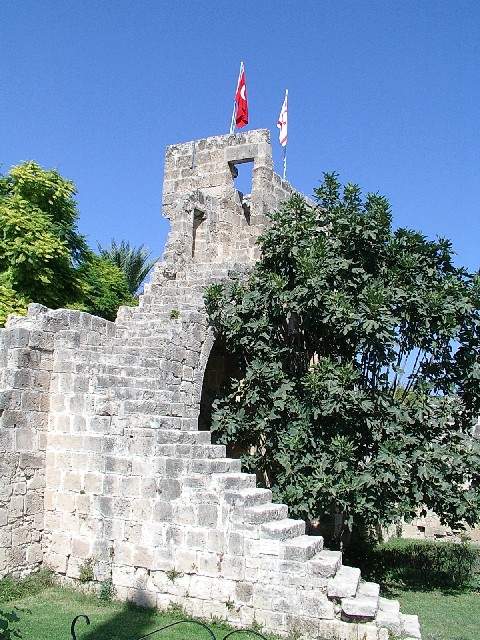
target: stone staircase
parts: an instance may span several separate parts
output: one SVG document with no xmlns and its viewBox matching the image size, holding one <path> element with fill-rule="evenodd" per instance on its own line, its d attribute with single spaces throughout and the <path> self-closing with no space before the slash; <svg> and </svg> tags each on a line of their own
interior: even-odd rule
<svg viewBox="0 0 480 640">
<path fill-rule="evenodd" d="M 83 557 L 98 557 L 98 581 L 110 575 L 121 597 L 161 606 L 177 602 L 195 616 L 221 615 L 237 626 L 250 626 L 255 620 L 271 633 L 296 633 L 311 638 L 350 640 L 386 640 L 389 634 L 412 640 L 420 637 L 417 617 L 401 615 L 398 603 L 380 598 L 378 584 L 362 581 L 359 569 L 342 565 L 342 553 L 325 549 L 322 537 L 305 535 L 305 522 L 289 517 L 288 505 L 273 503 L 271 490 L 256 487 L 256 476 L 242 472 L 240 460 L 227 457 L 225 445 L 212 444 L 210 432 L 197 430 L 198 405 L 192 400 L 203 382 L 195 376 L 207 326 L 203 307 L 204 273 L 195 278 L 164 282 L 161 288 L 166 298 L 144 296 L 138 308 L 121 310 L 114 333 L 108 327 L 104 337 L 69 330 L 58 335 L 54 383 L 70 409 L 70 422 L 64 423 L 64 409 L 52 420 L 56 430 L 50 433 L 47 454 L 56 461 L 55 484 L 63 477 L 61 488 L 54 484 L 55 493 L 46 517 L 47 556 L 67 579 L 76 579 Z M 63 522 L 78 530 L 69 544 L 64 542 Z M 73 460 L 84 460 L 88 470 L 84 482 Z M 98 533 L 93 514 L 105 521 L 101 529 L 111 537 Z M 171 574 L 180 576 L 176 582 L 169 579 Z"/>
<path fill-rule="evenodd" d="M 210 444 L 210 432 L 168 430 L 164 428 L 157 433 L 155 453 L 177 463 L 176 473 L 186 487 L 195 489 L 195 503 L 204 504 L 218 499 L 229 508 L 228 520 L 233 532 L 244 537 L 245 553 L 258 560 L 259 566 L 270 563 L 262 579 L 277 587 L 293 588 L 300 594 L 306 614 L 302 617 L 297 610 L 298 598 L 294 598 L 292 606 L 287 600 L 282 601 L 282 610 L 295 614 L 302 629 L 316 617 L 326 621 L 333 620 L 361 625 L 356 629 L 365 633 L 365 638 L 375 637 L 373 629 L 366 623 L 373 623 L 380 634 L 385 631 L 399 638 L 417 639 L 421 637 L 417 616 L 401 615 L 398 602 L 381 598 L 379 584 L 362 581 L 359 569 L 343 565 L 341 552 L 324 549 L 322 537 L 305 535 L 304 521 L 289 518 L 287 505 L 273 503 L 271 490 L 256 487 L 255 476 L 240 472 L 240 461 L 225 457 L 225 446 Z M 341 627 L 334 632 L 341 638 L 343 632 Z"/>
<path fill-rule="evenodd" d="M 114 418 L 122 421 L 121 437 L 109 440 L 108 456 L 124 456 L 129 449 L 128 438 L 146 437 L 149 445 L 144 449 L 160 485 L 166 482 L 169 505 L 167 519 L 176 543 L 172 553 L 175 570 L 190 579 L 190 587 L 180 591 L 161 576 L 165 571 L 153 572 L 155 585 L 161 581 L 163 603 L 177 602 L 196 616 L 199 612 L 189 590 L 196 580 L 212 580 L 214 569 L 203 570 L 191 562 L 192 554 L 211 556 L 220 584 L 236 584 L 234 591 L 226 591 L 231 608 L 226 615 L 232 623 L 246 626 L 250 615 L 260 620 L 267 631 L 281 633 L 284 628 L 312 637 L 369 640 L 384 640 L 389 634 L 411 640 L 421 638 L 417 617 L 401 615 L 398 602 L 381 598 L 378 584 L 362 581 L 359 569 L 343 565 L 341 552 L 324 549 L 322 537 L 305 535 L 305 522 L 288 517 L 288 505 L 273 503 L 271 490 L 256 487 L 256 476 L 241 472 L 240 460 L 226 457 L 226 446 L 211 444 L 210 432 L 196 431 L 196 416 L 185 419 L 183 392 L 191 395 L 193 380 L 186 381 L 184 367 L 188 360 L 188 347 L 193 347 L 193 365 L 200 348 L 196 336 L 206 328 L 203 300 L 204 287 L 213 277 L 201 272 L 189 274 L 189 278 L 151 284 L 139 307 L 120 311 L 115 335 L 102 345 L 86 345 L 75 360 L 78 373 L 88 369 L 91 389 L 115 403 Z M 208 533 L 221 531 L 226 541 L 226 551 L 221 551 L 205 542 L 195 551 L 188 536 L 198 534 L 200 540 L 208 540 Z M 150 571 L 153 565 L 136 560 L 137 571 Z M 149 522 L 142 522 L 142 536 L 148 538 Z M 244 568 L 224 571 L 223 562 L 236 568 L 236 561 Z M 251 597 L 237 596 L 243 589 L 252 590 Z M 216 278 L 226 277 L 228 270 L 219 268 Z M 178 535 L 178 528 L 184 531 L 190 521 L 191 532 Z M 158 588 L 150 585 L 141 593 L 149 593 Z M 204 582 L 205 589 L 217 589 Z M 222 612 L 222 602 L 215 602 Z"/>
</svg>

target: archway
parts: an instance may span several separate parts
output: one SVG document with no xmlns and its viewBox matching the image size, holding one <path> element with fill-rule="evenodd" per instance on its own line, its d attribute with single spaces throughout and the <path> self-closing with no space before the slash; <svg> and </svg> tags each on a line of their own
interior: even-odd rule
<svg viewBox="0 0 480 640">
<path fill-rule="evenodd" d="M 232 378 L 237 378 L 241 377 L 240 369 L 235 359 L 227 350 L 223 341 L 217 339 L 213 345 L 206 366 L 203 379 L 198 426 L 198 430 L 210 430 L 211 426 L 212 412 L 213 402 L 222 395 Z"/>
</svg>

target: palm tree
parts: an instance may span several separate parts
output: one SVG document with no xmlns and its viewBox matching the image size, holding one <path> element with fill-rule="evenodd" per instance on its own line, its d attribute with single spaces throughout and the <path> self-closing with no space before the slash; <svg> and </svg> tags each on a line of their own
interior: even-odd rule
<svg viewBox="0 0 480 640">
<path fill-rule="evenodd" d="M 101 256 L 108 259 L 120 268 L 124 272 L 131 295 L 136 295 L 140 287 L 156 261 L 156 259 L 151 260 L 151 254 L 148 249 L 143 244 L 138 247 L 131 246 L 129 242 L 123 240 L 119 243 L 112 239 L 110 248 L 103 248 L 99 243 L 98 248 Z"/>
</svg>

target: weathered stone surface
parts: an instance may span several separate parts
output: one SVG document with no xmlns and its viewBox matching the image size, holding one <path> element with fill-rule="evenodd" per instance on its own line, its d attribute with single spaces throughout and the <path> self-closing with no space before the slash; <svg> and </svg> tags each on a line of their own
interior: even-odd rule
<svg viewBox="0 0 480 640">
<path fill-rule="evenodd" d="M 225 374 L 229 362 L 208 328 L 203 299 L 204 286 L 246 271 L 259 258 L 256 240 L 269 222 L 266 213 L 291 195 L 293 188 L 274 173 L 268 130 L 257 130 L 170 146 L 166 153 L 163 199 L 164 214 L 172 223 L 163 259 L 157 263 L 136 308 L 121 307 L 115 323 L 72 310 L 51 310 L 31 304 L 26 318 L 12 318 L 0 336 L 0 573 L 25 573 L 46 564 L 68 581 L 75 581 L 90 566 L 96 583 L 111 578 L 119 597 L 150 606 L 182 605 L 191 616 L 218 616 L 245 627 L 260 622 L 267 632 L 371 640 L 385 640 L 386 629 L 403 629 L 414 638 L 417 631 L 413 618 L 384 603 L 373 623 L 379 585 L 359 582 L 360 570 L 341 566 L 341 553 L 323 550 L 323 538 L 305 536 L 305 522 L 289 519 L 286 505 L 273 504 L 271 491 L 255 487 L 255 475 L 241 473 L 240 461 L 228 458 L 224 446 L 211 444 L 205 400 Z M 253 160 L 251 193 L 244 195 L 234 187 L 234 163 Z"/>
<path fill-rule="evenodd" d="M 376 614 L 378 606 L 378 599 L 366 596 L 343 598 L 341 601 L 342 613 L 348 618 L 358 618 L 373 619 Z"/>
<path fill-rule="evenodd" d="M 338 599 L 352 597 L 356 594 L 360 576 L 360 571 L 359 569 L 346 566 L 341 566 L 334 577 L 328 582 L 328 590 L 327 592 L 329 597 Z"/>
<path fill-rule="evenodd" d="M 314 558 L 310 561 L 309 565 L 313 574 L 328 578 L 335 575 L 342 562 L 342 553 L 339 551 L 331 551 L 325 549 L 316 554 Z"/>
<path fill-rule="evenodd" d="M 384 598 L 379 598 L 379 607 L 376 618 L 377 626 L 388 629 L 393 634 L 400 636 L 402 632 L 402 624 L 400 616 L 400 607 L 398 601 L 388 600 Z"/>
<path fill-rule="evenodd" d="M 417 639 L 421 638 L 420 626 L 419 624 L 418 617 L 415 615 L 400 614 L 402 629 L 403 634 L 409 638 L 413 638 Z"/>
</svg>

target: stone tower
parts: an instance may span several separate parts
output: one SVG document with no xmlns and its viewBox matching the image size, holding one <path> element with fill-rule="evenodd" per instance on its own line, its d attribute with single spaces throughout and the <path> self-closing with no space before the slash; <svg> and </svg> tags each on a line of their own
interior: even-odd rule
<svg viewBox="0 0 480 640">
<path fill-rule="evenodd" d="M 266 212 L 278 206 L 294 189 L 274 173 L 268 130 L 259 130 L 218 137 L 167 147 L 162 210 L 172 224 L 165 252 L 136 308 L 121 308 L 114 323 L 77 311 L 49 309 L 33 304 L 25 318 L 11 317 L 0 335 L 0 574 L 24 574 L 46 565 L 66 582 L 78 580 L 82 566 L 91 562 L 96 583 L 111 578 L 120 598 L 161 607 L 175 602 L 197 617 L 219 616 L 240 627 L 260 623 L 266 631 L 281 634 L 299 633 L 308 638 L 384 640 L 390 632 L 410 638 L 420 638 L 417 617 L 400 614 L 398 603 L 380 598 L 378 585 L 360 580 L 360 570 L 342 565 L 341 552 L 323 550 L 323 538 L 306 536 L 304 522 L 288 518 L 288 506 L 271 502 L 271 491 L 255 487 L 255 477 L 241 472 L 239 460 L 227 458 L 224 446 L 211 444 L 209 431 L 198 430 L 202 398 L 216 346 L 208 328 L 203 303 L 204 286 L 256 261 L 256 239 L 267 223 Z M 236 164 L 253 162 L 251 194 L 245 196 L 235 189 Z"/>
</svg>

